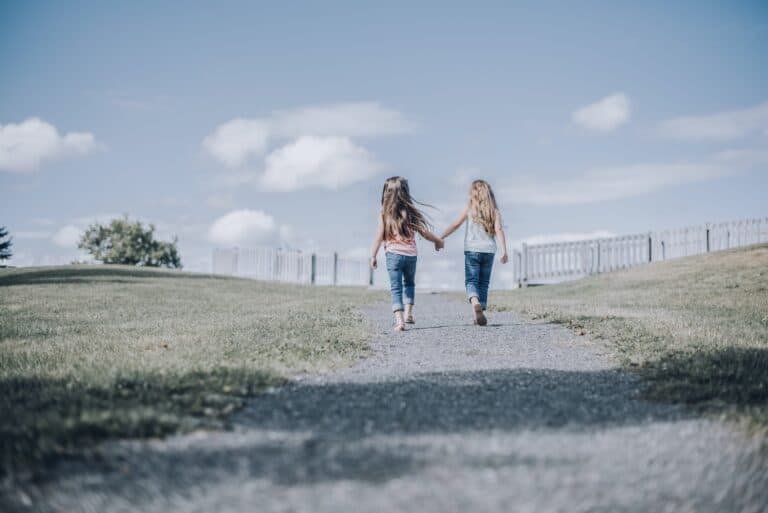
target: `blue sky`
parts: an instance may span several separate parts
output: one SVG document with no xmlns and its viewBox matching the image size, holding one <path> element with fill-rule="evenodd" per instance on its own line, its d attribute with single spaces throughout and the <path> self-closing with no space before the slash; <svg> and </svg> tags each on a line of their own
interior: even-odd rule
<svg viewBox="0 0 768 513">
<path fill-rule="evenodd" d="M 496 189 L 510 240 L 635 232 L 768 214 L 768 3 L 734 2 L 583 2 L 417 3 L 392 3 L 376 8 L 353 2 L 302 3 L 204 2 L 0 2 L 0 221 L 15 237 L 16 265 L 67 262 L 78 257 L 72 240 L 89 222 L 123 214 L 156 224 L 162 236 L 178 235 L 183 262 L 189 270 L 209 270 L 213 247 L 275 245 L 364 256 L 372 238 L 382 179 L 397 173 L 409 178 L 415 197 L 440 208 L 432 214 L 439 229 L 462 207 L 468 178 L 485 177 Z M 423 243 L 419 279 L 424 286 L 462 285 L 460 234 L 437 256 Z"/>
</svg>

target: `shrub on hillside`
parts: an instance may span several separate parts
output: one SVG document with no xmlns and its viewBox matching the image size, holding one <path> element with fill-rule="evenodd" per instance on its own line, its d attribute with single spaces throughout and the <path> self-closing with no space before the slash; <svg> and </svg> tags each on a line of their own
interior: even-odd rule
<svg viewBox="0 0 768 513">
<path fill-rule="evenodd" d="M 132 222 L 126 217 L 121 219 L 114 219 L 107 225 L 96 223 L 91 225 L 81 237 L 77 247 L 90 253 L 96 260 L 109 264 L 119 264 L 156 267 L 182 268 L 181 259 L 176 246 L 177 238 L 170 242 L 158 240 L 154 237 L 155 226 L 150 223 L 146 229 L 140 221 Z"/>
</svg>

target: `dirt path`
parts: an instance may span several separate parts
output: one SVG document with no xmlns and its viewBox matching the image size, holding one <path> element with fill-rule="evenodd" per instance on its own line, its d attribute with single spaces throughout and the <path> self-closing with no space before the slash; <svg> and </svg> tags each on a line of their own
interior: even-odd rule
<svg viewBox="0 0 768 513">
<path fill-rule="evenodd" d="M 389 307 L 382 305 L 368 313 L 382 333 L 375 341 L 373 354 L 353 367 L 331 375 L 303 377 L 294 384 L 265 394 L 236 416 L 232 432 L 194 434 L 150 442 L 124 442 L 108 445 L 106 464 L 61 463 L 55 479 L 26 488 L 30 511 L 155 512 L 371 512 L 398 511 L 427 512 L 597 512 L 768 511 L 768 467 L 755 444 L 724 424 L 693 416 L 677 407 L 640 401 L 637 381 L 613 367 L 598 346 L 557 326 L 524 322 L 512 314 L 493 314 L 486 329 L 469 325 L 466 305 L 438 295 L 419 296 L 416 327 L 403 334 L 389 334 Z"/>
</svg>

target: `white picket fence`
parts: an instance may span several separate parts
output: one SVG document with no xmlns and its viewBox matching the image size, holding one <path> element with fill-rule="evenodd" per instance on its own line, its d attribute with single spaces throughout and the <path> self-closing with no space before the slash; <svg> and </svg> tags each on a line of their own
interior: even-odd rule
<svg viewBox="0 0 768 513">
<path fill-rule="evenodd" d="M 569 279 L 636 266 L 641 264 L 765 242 L 768 242 L 768 217 L 712 224 L 706 224 L 673 230 L 589 240 L 532 245 L 523 244 L 521 251 L 513 251 L 514 276 L 519 288 L 529 284 Z"/>
<path fill-rule="evenodd" d="M 242 248 L 220 249 L 213 250 L 213 273 L 262 280 L 302 284 L 331 285 L 351 285 L 368 286 L 373 285 L 373 276 L 367 261 L 339 257 L 337 253 L 329 254 L 319 254 L 271 248 Z"/>
</svg>

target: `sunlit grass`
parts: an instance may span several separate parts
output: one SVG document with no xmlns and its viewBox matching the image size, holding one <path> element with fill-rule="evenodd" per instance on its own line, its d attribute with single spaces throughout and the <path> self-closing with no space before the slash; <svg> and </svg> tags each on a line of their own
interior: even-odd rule
<svg viewBox="0 0 768 513">
<path fill-rule="evenodd" d="M 514 309 L 532 317 L 565 324 L 594 338 L 604 339 L 607 346 L 622 365 L 635 370 L 649 383 L 647 396 L 659 400 L 681 402 L 712 413 L 727 414 L 748 420 L 755 426 L 768 426 L 768 245 L 745 248 L 647 265 L 624 271 L 600 275 L 575 282 L 495 293 L 492 300 L 498 310 Z"/>
<path fill-rule="evenodd" d="M 320 371 L 346 365 L 366 350 L 371 330 L 353 307 L 380 296 L 362 289 L 348 288 L 306 287 L 116 266 L 70 266 L 44 269 L 0 270 L 0 427 L 0 454 L 3 468 L 13 468 L 63 452 L 77 452 L 95 442 L 110 437 L 156 436 L 203 427 L 221 427 L 229 414 L 243 403 L 244 398 L 296 371 Z"/>
</svg>

